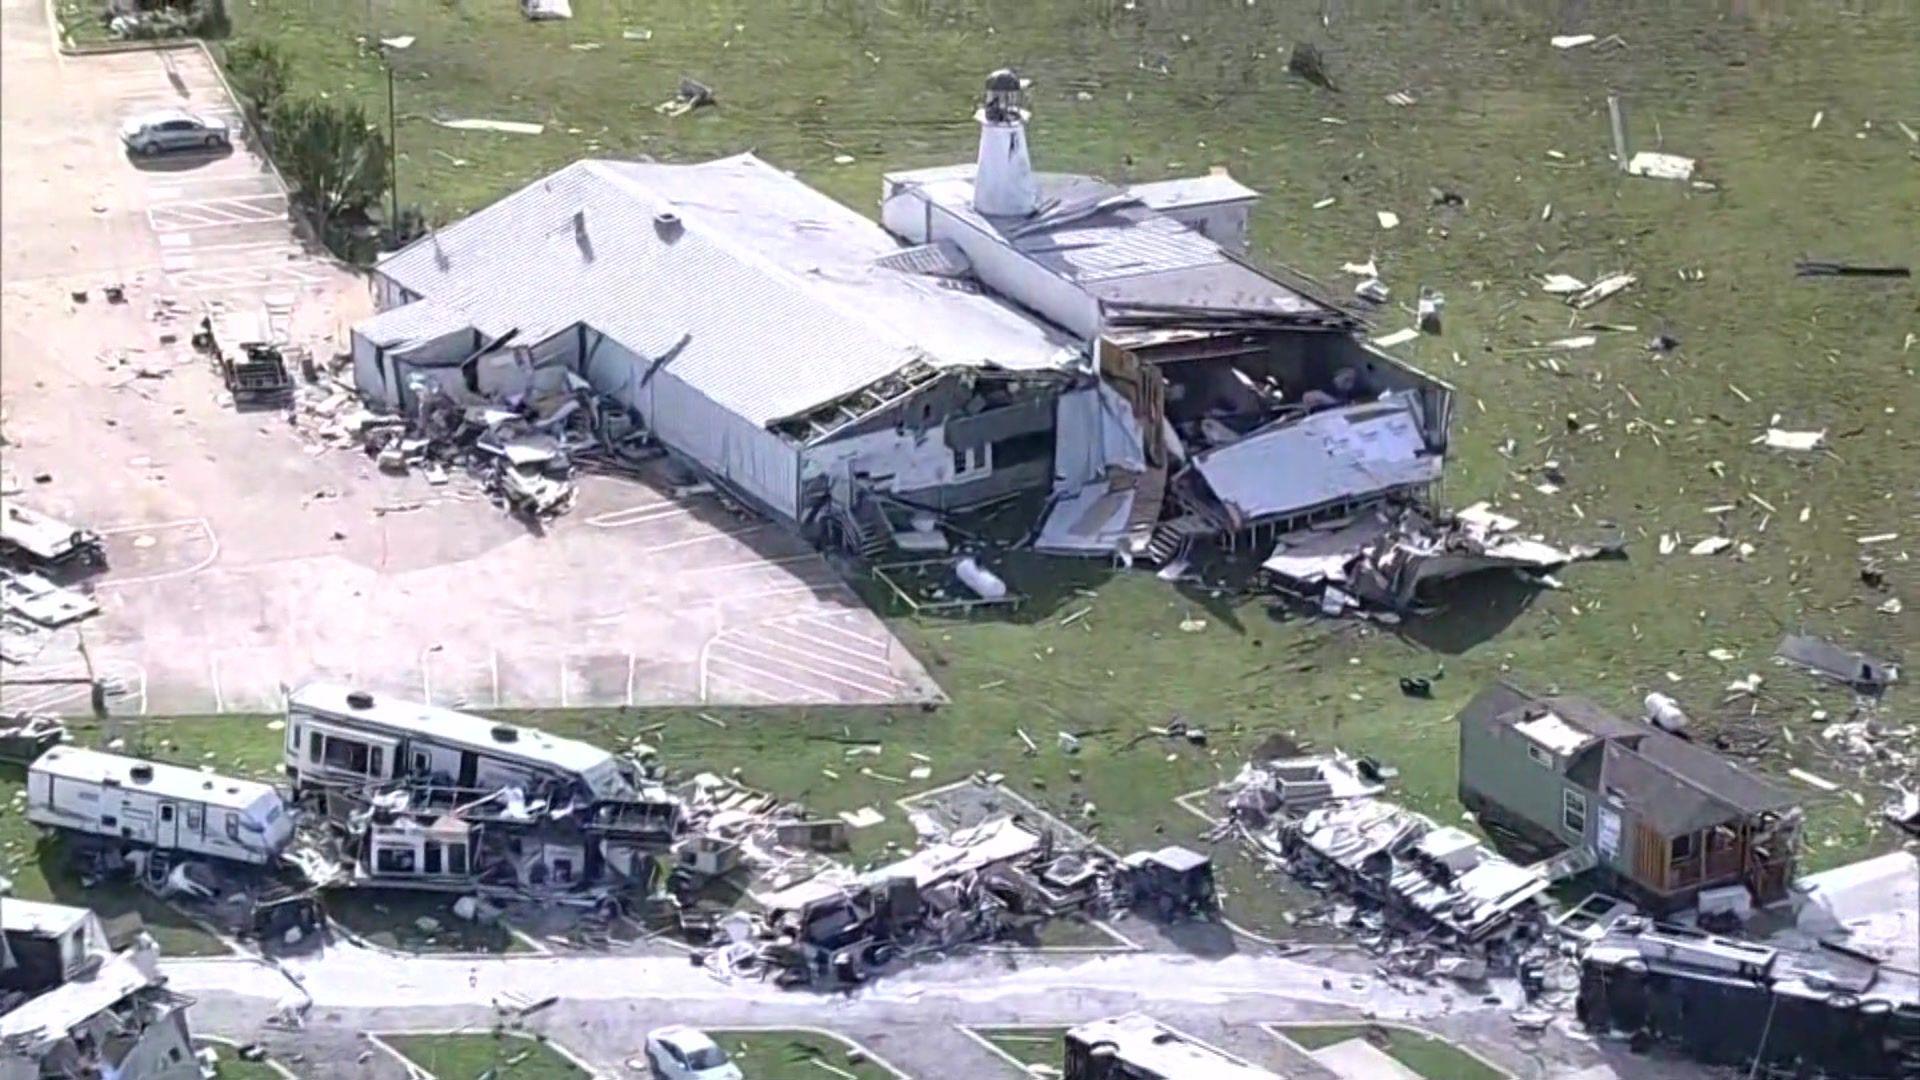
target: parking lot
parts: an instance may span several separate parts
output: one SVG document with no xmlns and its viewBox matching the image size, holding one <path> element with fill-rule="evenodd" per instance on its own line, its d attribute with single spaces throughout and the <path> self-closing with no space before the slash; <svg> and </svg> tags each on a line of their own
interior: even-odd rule
<svg viewBox="0 0 1920 1080">
<path fill-rule="evenodd" d="M 30 660 L 4 669 L 8 706 L 86 711 L 89 677 L 120 685 L 115 711 L 171 714 L 274 710 L 283 687 L 321 674 L 440 703 L 485 707 L 568 707 L 676 703 L 872 703 L 937 699 L 939 691 L 916 660 L 813 552 L 793 537 L 706 497 L 676 501 L 662 485 L 586 478 L 575 510 L 538 536 L 462 485 L 383 475 L 360 453 L 307 446 L 277 412 L 235 412 L 211 365 L 187 346 L 201 305 L 293 301 L 295 338 L 333 344 L 370 306 L 362 280 L 296 238 L 279 178 L 245 146 L 135 160 L 118 143 L 122 117 L 171 105 L 240 124 L 214 69 L 198 49 L 56 57 L 37 6 L 5 0 L 4 398 L 8 497 L 103 533 L 110 567 L 90 582 L 103 613 L 44 640 Z M 108 303 L 108 285 L 124 287 L 125 303 Z"/>
</svg>

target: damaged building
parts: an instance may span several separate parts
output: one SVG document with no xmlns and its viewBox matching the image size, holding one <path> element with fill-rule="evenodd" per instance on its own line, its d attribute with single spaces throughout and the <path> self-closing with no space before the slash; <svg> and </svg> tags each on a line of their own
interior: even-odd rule
<svg viewBox="0 0 1920 1080">
<path fill-rule="evenodd" d="M 871 495 L 938 510 L 960 509 L 1050 481 L 1055 397 L 1080 382 L 1080 351 L 1072 339 L 901 248 L 875 223 L 749 154 L 693 165 L 587 160 L 574 163 L 380 261 L 373 275 L 379 314 L 353 328 L 354 383 L 370 403 L 409 415 L 442 400 L 475 412 L 517 408 L 548 417 L 582 390 L 764 515 L 779 523 L 859 544 L 887 538 Z"/>
<path fill-rule="evenodd" d="M 946 262 L 963 263 L 971 279 L 1073 335 L 1089 352 L 1102 381 L 1123 400 L 1139 444 L 1101 470 L 1060 471 L 1037 543 L 1045 551 L 1172 557 L 1191 538 L 1269 536 L 1394 494 L 1425 496 L 1441 476 L 1452 402 L 1451 388 L 1378 350 L 1356 333 L 1357 320 L 1296 283 L 1284 282 L 1246 261 L 1247 216 L 1256 195 L 1224 176 L 1123 187 L 1084 175 L 1036 172 L 1032 167 L 1022 80 L 1005 70 L 990 76 L 979 113 L 980 149 L 976 163 L 886 173 L 881 217 L 889 232 Z"/>
<path fill-rule="evenodd" d="M 506 723 L 321 682 L 298 687 L 288 697 L 283 760 L 301 798 L 321 811 L 324 855 L 309 876 L 330 879 L 343 866 L 349 883 L 560 898 L 619 882 L 646 886 L 657 871 L 655 857 L 670 850 L 686 828 L 682 802 L 645 777 L 636 763 L 585 743 Z"/>
<path fill-rule="evenodd" d="M 100 918 L 87 909 L 0 896 L 0 929 L 5 933 L 0 951 L 0 1080 L 41 1080 L 49 1077 L 136 1080 L 200 1080 L 202 1075 L 187 1023 L 188 998 L 167 990 L 152 940 L 136 930 L 131 942 L 114 943 Z"/>
<path fill-rule="evenodd" d="M 1505 683 L 1495 683 L 1476 696 L 1460 714 L 1459 799 L 1489 827 L 1506 829 L 1539 846 L 1589 851 L 1604 880 L 1646 910 L 1661 915 L 1692 906 L 1704 892 L 1729 887 L 1746 890 L 1753 906 L 1785 898 L 1798 854 L 1801 813 L 1792 794 L 1743 769 L 1706 748 L 1643 722 L 1623 719 L 1583 697 L 1535 695 Z"/>
<path fill-rule="evenodd" d="M 1579 1019 L 1592 1031 L 1625 1033 L 1639 1046 L 1668 1045 L 1703 1063 L 1747 1069 L 1747 1075 L 1890 1080 L 1920 1075 L 1920 975 L 1844 948 L 1822 945 L 1806 950 L 1783 949 L 1717 937 L 1636 917 L 1622 920 L 1583 953 L 1577 1007 Z"/>
<path fill-rule="evenodd" d="M 543 507 L 540 471 L 568 452 L 639 432 L 771 519 L 873 558 L 892 548 L 937 549 L 936 516 L 1035 491 L 1051 502 L 1031 541 L 1043 552 L 1168 558 L 1194 538 L 1273 534 L 1391 496 L 1425 497 L 1440 479 L 1452 391 L 1366 343 L 1351 315 L 1245 262 L 1248 211 L 1257 195 L 1223 174 L 1122 187 L 1084 176 L 1033 172 L 1027 151 L 1025 96 L 1016 77 L 1000 71 L 987 81 L 977 163 L 887 174 L 879 225 L 749 154 L 689 166 L 584 159 L 380 261 L 372 278 L 379 313 L 352 330 L 354 384 L 372 406 L 432 423 L 428 435 L 475 430 L 509 498 Z M 568 434 L 581 414 L 598 435 Z"/>
</svg>

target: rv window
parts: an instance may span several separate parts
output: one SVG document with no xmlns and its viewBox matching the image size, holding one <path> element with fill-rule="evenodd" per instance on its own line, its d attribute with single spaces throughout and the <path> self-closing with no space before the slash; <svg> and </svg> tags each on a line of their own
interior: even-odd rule
<svg viewBox="0 0 1920 1080">
<path fill-rule="evenodd" d="M 236 812 L 228 811 L 225 815 L 225 827 L 228 838 L 237 842 L 240 838 L 240 817 Z"/>
<path fill-rule="evenodd" d="M 329 767 L 358 773 L 365 775 L 369 773 L 369 747 L 365 744 L 330 736 L 325 741 L 324 763 Z"/>
<path fill-rule="evenodd" d="M 455 875 L 463 875 L 467 873 L 467 850 L 464 844 L 450 844 L 447 848 L 447 868 L 449 873 Z"/>
<path fill-rule="evenodd" d="M 163 805 L 160 810 L 160 820 L 163 822 L 172 822 L 175 817 L 175 808 L 171 805 Z"/>
<path fill-rule="evenodd" d="M 381 848 L 376 851 L 375 868 L 377 872 L 390 873 L 413 873 L 415 868 L 415 854 L 413 850 L 401 848 Z"/>
<path fill-rule="evenodd" d="M 1584 795 L 1571 789 L 1564 789 L 1563 794 L 1563 826 L 1567 831 L 1576 835 L 1584 835 L 1587 811 L 1587 801 Z"/>
<path fill-rule="evenodd" d="M 557 882 L 569 884 L 572 880 L 572 864 L 570 860 L 564 859 L 557 859 L 554 863 L 554 875 Z"/>
<path fill-rule="evenodd" d="M 198 832 L 202 828 L 203 818 L 203 811 L 198 806 L 188 806 L 186 812 L 186 825 L 190 831 Z"/>
<path fill-rule="evenodd" d="M 110 815 L 103 815 L 101 818 L 101 825 L 106 828 L 114 828 L 117 824 L 117 817 Z"/>
<path fill-rule="evenodd" d="M 309 738 L 309 760 L 315 763 L 323 762 L 322 743 L 322 734 L 318 731 L 314 731 Z"/>
<path fill-rule="evenodd" d="M 415 751 L 412 756 L 412 770 L 416 775 L 425 776 L 431 771 L 431 757 L 426 751 Z"/>
<path fill-rule="evenodd" d="M 372 747 L 369 751 L 369 763 L 368 774 L 372 776 L 384 776 L 384 749 L 379 747 Z"/>
</svg>

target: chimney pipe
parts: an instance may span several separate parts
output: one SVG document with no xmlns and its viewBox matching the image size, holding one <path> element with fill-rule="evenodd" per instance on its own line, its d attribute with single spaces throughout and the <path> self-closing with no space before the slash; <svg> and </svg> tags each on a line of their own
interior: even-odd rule
<svg viewBox="0 0 1920 1080">
<path fill-rule="evenodd" d="M 1029 157 L 1026 133 L 1027 110 L 1024 80 L 1007 68 L 994 71 L 986 81 L 982 106 L 976 114 L 981 130 L 974 189 L 974 208 L 983 215 L 998 217 L 1028 217 L 1038 205 L 1038 190 Z"/>
</svg>

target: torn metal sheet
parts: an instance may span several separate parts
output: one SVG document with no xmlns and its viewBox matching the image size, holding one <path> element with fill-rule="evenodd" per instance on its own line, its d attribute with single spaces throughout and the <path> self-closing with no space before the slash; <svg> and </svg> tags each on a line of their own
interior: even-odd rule
<svg viewBox="0 0 1920 1080">
<path fill-rule="evenodd" d="M 1826 433 L 1824 429 L 1817 431 L 1797 431 L 1770 427 L 1759 440 L 1772 449 L 1804 452 L 1818 449 L 1825 445 Z"/>
<path fill-rule="evenodd" d="M 1358 502 L 1433 483 L 1440 478 L 1445 458 L 1428 447 L 1416 398 L 1409 394 L 1392 394 L 1374 402 L 1337 407 L 1256 430 L 1233 444 L 1201 452 L 1175 480 L 1225 527 L 1237 530 L 1265 521 L 1294 516 L 1345 503 Z"/>
<path fill-rule="evenodd" d="M 1809 669 L 1814 673 L 1849 686 L 1863 693 L 1878 694 L 1899 680 L 1899 665 L 1806 635 L 1788 634 L 1776 649 L 1776 656 Z"/>
<path fill-rule="evenodd" d="M 544 124 L 476 118 L 469 119 L 437 120 L 432 121 L 438 126 L 455 130 L 472 131 L 488 131 L 513 134 L 530 135 L 543 134 Z"/>
<path fill-rule="evenodd" d="M 1568 302 L 1576 308 L 1585 309 L 1596 305 L 1637 283 L 1637 276 L 1629 273 L 1615 273 L 1602 278 L 1583 291 L 1571 297 Z"/>
<path fill-rule="evenodd" d="M 1696 165 L 1694 159 L 1672 154 L 1649 151 L 1642 151 L 1634 154 L 1627 164 L 1627 172 L 1632 176 L 1684 181 L 1692 178 Z"/>
</svg>

